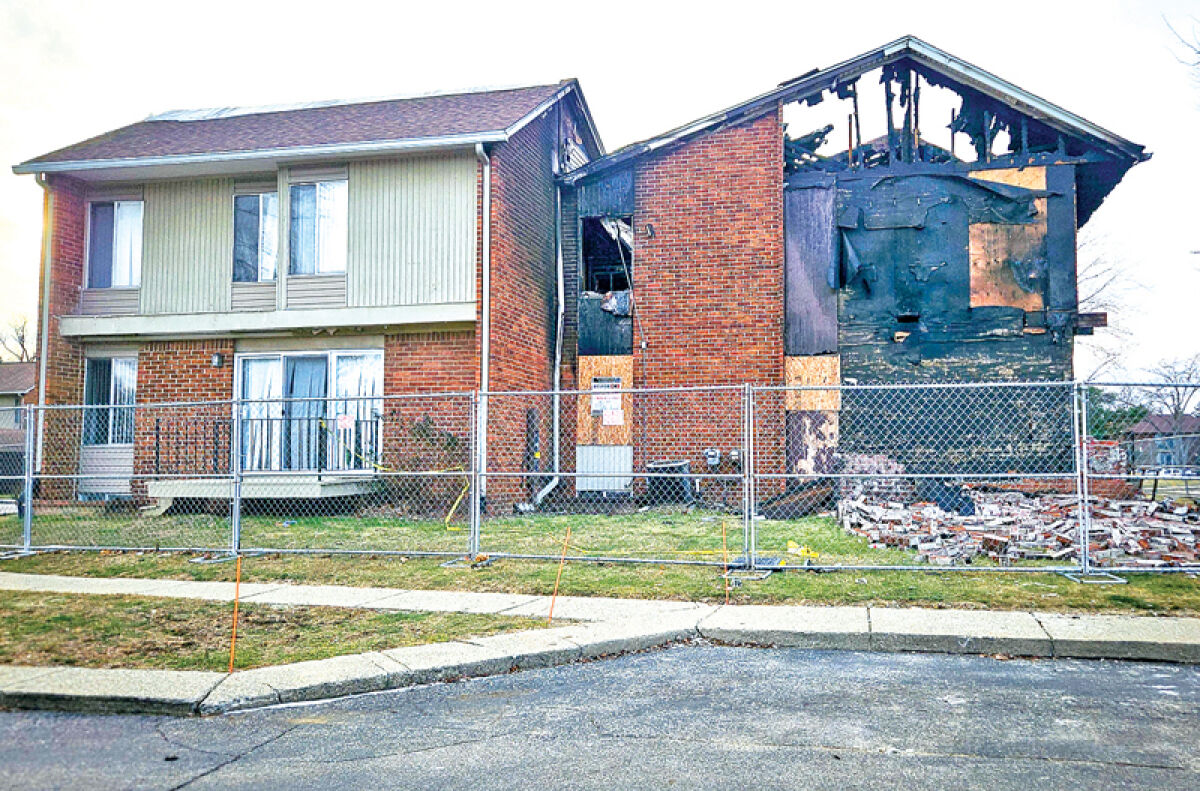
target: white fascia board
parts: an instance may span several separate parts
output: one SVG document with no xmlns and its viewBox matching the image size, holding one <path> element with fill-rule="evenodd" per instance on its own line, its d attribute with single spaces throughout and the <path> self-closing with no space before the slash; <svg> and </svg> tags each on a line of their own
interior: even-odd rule
<svg viewBox="0 0 1200 791">
<path fill-rule="evenodd" d="M 325 159 L 336 156 L 353 156 L 397 152 L 408 152 L 471 146 L 480 143 L 498 142 L 507 139 L 507 132 L 502 131 L 424 138 L 350 143 L 226 152 L 51 162 L 27 162 L 12 167 L 15 174 L 70 172 L 132 168 L 247 162 L 258 160 L 290 160 Z"/>
<path fill-rule="evenodd" d="M 414 325 L 440 325 L 458 323 L 473 323 L 476 318 L 476 304 L 472 301 L 440 304 L 378 307 L 345 307 L 267 311 L 124 316 L 62 316 L 59 320 L 60 334 L 65 337 L 80 338 L 164 337 L 216 336 L 236 334 L 293 333 L 308 330 L 319 332 L 325 329 Z"/>
</svg>

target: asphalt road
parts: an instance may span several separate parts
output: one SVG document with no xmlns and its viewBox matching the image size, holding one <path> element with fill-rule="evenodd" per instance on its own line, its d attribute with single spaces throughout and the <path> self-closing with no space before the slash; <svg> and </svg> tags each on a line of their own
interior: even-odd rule
<svg viewBox="0 0 1200 791">
<path fill-rule="evenodd" d="M 205 719 L 0 712 L 0 787 L 20 789 L 289 789 L 394 788 L 678 789 L 851 788 L 958 789 L 1200 789 L 1200 667 L 1113 662 L 1000 660 L 983 657 L 771 650 L 691 646 L 598 662 Z"/>
</svg>

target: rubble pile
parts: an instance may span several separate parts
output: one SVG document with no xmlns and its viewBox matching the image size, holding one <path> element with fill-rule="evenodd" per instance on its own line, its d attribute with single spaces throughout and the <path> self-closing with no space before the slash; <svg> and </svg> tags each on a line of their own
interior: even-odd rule
<svg viewBox="0 0 1200 791">
<path fill-rule="evenodd" d="M 944 566 L 967 564 L 983 556 L 1003 565 L 1023 560 L 1071 561 L 1078 557 L 1079 499 L 1074 495 L 1051 494 L 1031 495 L 1014 491 L 989 492 L 976 490 L 966 493 L 974 503 L 974 513 L 950 512 L 933 503 L 908 503 L 877 499 L 865 494 L 839 500 L 837 514 L 843 529 L 868 539 L 873 548 L 894 548 L 917 552 L 917 561 Z M 1166 502 L 1093 500 L 1090 504 L 1091 526 L 1088 549 L 1094 565 L 1129 565 L 1151 567 L 1190 565 L 1200 561 L 1200 509 L 1194 500 L 1184 499 Z"/>
</svg>

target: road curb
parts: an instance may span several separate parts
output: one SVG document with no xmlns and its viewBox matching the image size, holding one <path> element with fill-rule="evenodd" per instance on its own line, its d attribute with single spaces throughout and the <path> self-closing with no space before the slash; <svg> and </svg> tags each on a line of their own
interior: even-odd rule
<svg viewBox="0 0 1200 791">
<path fill-rule="evenodd" d="M 656 608 L 644 603 L 609 608 L 610 620 L 576 621 L 552 628 L 356 654 L 224 674 L 195 671 L 129 670 L 0 666 L 0 706 L 86 712 L 172 714 L 215 714 L 286 703 L 302 702 L 560 665 L 658 648 L 698 639 L 745 646 L 888 652 L 915 652 L 1102 659 L 1200 664 L 1200 619 L 908 608 L 737 605 L 724 607 L 666 602 Z M 605 610 L 604 600 L 580 601 L 573 606 L 578 615 L 595 617 Z"/>
</svg>

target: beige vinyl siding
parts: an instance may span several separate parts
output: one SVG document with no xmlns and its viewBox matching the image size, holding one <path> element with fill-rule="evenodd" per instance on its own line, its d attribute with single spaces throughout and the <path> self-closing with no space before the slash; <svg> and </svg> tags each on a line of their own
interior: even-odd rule
<svg viewBox="0 0 1200 791">
<path fill-rule="evenodd" d="M 277 289 L 275 281 L 268 281 L 264 282 L 236 282 L 232 284 L 231 307 L 232 311 L 268 311 L 275 310 L 277 305 Z"/>
<path fill-rule="evenodd" d="M 353 162 L 348 166 L 349 244 L 347 267 L 347 304 L 353 306 L 415 305 L 473 301 L 475 297 L 476 217 L 476 161 L 470 153 L 434 157 L 421 157 Z"/>
<path fill-rule="evenodd" d="M 144 233 L 140 309 L 143 314 L 218 312 L 230 310 L 232 269 L 233 213 L 233 180 L 225 178 L 151 183 L 145 185 Z"/>
<path fill-rule="evenodd" d="M 81 293 L 78 313 L 82 315 L 96 316 L 115 315 L 133 315 L 139 312 L 139 288 L 118 288 L 88 289 L 84 288 Z"/>
<path fill-rule="evenodd" d="M 287 305 L 289 309 L 302 308 L 335 307 L 345 307 L 347 282 L 345 274 L 329 274 L 327 275 L 291 275 L 287 282 Z"/>
</svg>

